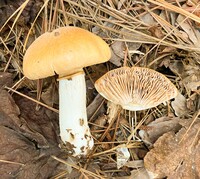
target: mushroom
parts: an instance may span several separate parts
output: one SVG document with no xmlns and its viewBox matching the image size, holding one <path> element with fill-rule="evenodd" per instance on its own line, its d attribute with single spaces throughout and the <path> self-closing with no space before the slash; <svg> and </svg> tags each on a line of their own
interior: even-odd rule
<svg viewBox="0 0 200 179">
<path fill-rule="evenodd" d="M 154 70 L 142 67 L 120 67 L 122 68 L 115 69 L 108 72 L 95 82 L 95 88 L 103 97 L 112 102 L 119 105 L 124 109 L 132 111 L 136 111 L 143 110 L 154 107 L 171 99 L 177 96 L 178 92 L 174 84 L 166 77 L 162 74 Z"/>
<path fill-rule="evenodd" d="M 60 137 L 64 144 L 69 143 L 73 148 L 73 156 L 86 155 L 93 146 L 94 142 L 89 129 L 86 111 L 86 92 L 85 75 L 82 67 L 84 67 L 108 61 L 111 55 L 109 47 L 101 38 L 86 30 L 76 27 L 61 27 L 51 32 L 47 32 L 43 34 L 34 41 L 26 51 L 23 62 L 23 72 L 26 77 L 32 80 L 40 79 L 58 74 L 59 76 L 59 115 Z"/>
<path fill-rule="evenodd" d="M 154 70 L 142 67 L 120 67 L 122 68 L 115 69 L 108 72 L 95 82 L 95 87 L 98 92 L 105 98 L 115 104 L 120 106 L 124 109 L 132 111 L 136 111 L 143 110 L 154 107 L 171 99 L 177 96 L 178 91 L 174 84 L 166 77 L 162 74 Z M 129 136 L 129 140 L 134 135 Z"/>
</svg>

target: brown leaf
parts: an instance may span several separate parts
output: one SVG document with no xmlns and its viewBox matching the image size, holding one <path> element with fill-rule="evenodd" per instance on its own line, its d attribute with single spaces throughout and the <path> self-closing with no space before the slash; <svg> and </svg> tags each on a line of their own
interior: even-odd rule
<svg viewBox="0 0 200 179">
<path fill-rule="evenodd" d="M 121 67 L 122 63 L 121 61 L 125 58 L 125 50 L 127 49 L 129 52 L 129 54 L 137 53 L 142 54 L 142 52 L 138 51 L 141 45 L 140 43 L 128 42 L 125 43 L 124 40 L 127 41 L 135 40 L 135 37 L 126 35 L 121 35 L 118 37 L 122 39 L 118 41 L 116 41 L 111 45 L 112 55 L 110 61 L 112 63 L 119 67 L 120 65 Z M 121 30 L 120 30 L 122 34 L 124 33 L 128 33 L 132 34 L 132 32 L 122 28 Z M 138 38 L 138 35 L 137 36 Z"/>
<path fill-rule="evenodd" d="M 156 25 L 149 28 L 150 33 L 151 31 L 152 36 L 156 37 L 160 39 L 162 39 L 164 36 L 164 34 L 161 27 L 159 27 Z"/>
<path fill-rule="evenodd" d="M 154 148 L 148 152 L 144 159 L 144 164 L 146 169 L 150 172 L 154 174 L 154 176 L 162 178 L 162 177 L 166 177 L 170 179 L 183 178 L 187 179 L 192 178 L 200 178 L 199 172 L 200 164 L 195 157 L 200 155 L 200 145 L 198 131 L 199 133 L 200 124 L 199 122 L 192 126 L 185 136 L 186 130 L 184 126 L 176 135 L 174 132 L 170 132 L 166 133 L 158 139 L 154 145 Z"/>
<path fill-rule="evenodd" d="M 179 15 L 177 19 L 177 22 L 183 30 L 187 33 L 188 37 L 189 40 L 197 47 L 199 47 L 200 33 L 197 29 L 194 29 L 192 25 L 188 21 L 184 21 L 185 17 L 183 15 Z"/>
<path fill-rule="evenodd" d="M 111 55 L 112 53 L 111 58 L 109 61 L 118 67 L 122 65 L 122 59 L 124 59 L 124 54 L 125 46 L 124 42 L 116 41 L 111 45 Z"/>
<path fill-rule="evenodd" d="M 58 146 L 58 116 L 52 114 L 50 119 L 46 113 L 48 110 L 42 107 L 39 111 L 34 110 L 36 104 L 27 99 L 23 98 L 19 96 L 15 96 L 15 99 L 18 105 L 18 107 L 15 102 L 11 96 L 8 92 L 0 88 L 0 97 L 1 101 L 0 106 L 0 174 L 1 178 L 9 179 L 10 178 L 24 179 L 25 178 L 33 179 L 38 178 L 49 178 L 57 174 L 62 171 L 66 170 L 66 166 L 55 160 L 51 158 L 51 155 L 59 156 L 61 157 L 65 155 Z M 9 81 L 7 75 L 4 75 L 4 78 L 1 78 L 0 83 L 1 85 L 3 81 Z"/>
<path fill-rule="evenodd" d="M 98 109 L 101 104 L 104 100 L 104 98 L 100 95 L 98 94 L 94 99 L 89 105 L 87 108 L 87 115 L 89 120 L 92 116 L 94 118 L 98 116 L 99 114 L 104 112 L 104 108 L 102 105 L 101 109 Z M 95 116 L 92 115 L 96 114 L 95 115 Z"/>
<path fill-rule="evenodd" d="M 47 178 L 61 171 L 60 167 L 65 167 L 55 160 L 51 159 L 51 155 L 61 155 L 62 153 L 58 147 L 59 146 L 52 145 L 47 149 L 40 149 L 36 146 L 34 141 L 26 137 L 23 133 L 19 132 L 12 128 L 14 126 L 7 126 L 6 121 L 12 121 L 12 119 L 4 113 L 0 111 L 0 121 L 4 121 L 5 127 L 1 122 L 0 129 L 0 160 L 5 161 L 0 163 L 0 174 L 2 178 L 17 178 L 21 179 L 26 178 Z M 12 161 L 14 163 L 8 163 Z M 40 176 L 44 176 L 46 177 L 38 177 Z"/>
<path fill-rule="evenodd" d="M 0 174 L 2 178 L 7 178 L 8 176 L 12 177 L 15 176 L 16 172 L 29 161 L 36 156 L 39 155 L 39 150 L 35 150 L 35 148 L 34 144 L 25 137 L 14 130 L 7 127 L 1 125 L 0 128 L 0 154 L 0 159 L 12 162 L 16 162 L 12 164 L 7 162 L 0 162 Z M 0 118 L 5 120 L 6 120 L 6 116 L 1 115 Z"/>
<path fill-rule="evenodd" d="M 34 139 L 37 143 L 38 147 L 44 148 L 49 147 L 49 143 L 55 144 L 58 145 L 59 141 L 59 135 L 58 118 L 58 114 L 55 113 L 43 107 L 42 106 L 39 110 L 35 110 L 36 104 L 28 99 L 20 97 L 21 96 L 15 95 L 14 98 L 17 105 L 19 106 L 21 114 L 20 117 L 21 122 L 21 126 L 20 128 L 25 131 L 24 132 L 26 135 L 26 132 L 29 137 L 34 137 Z M 36 97 L 31 96 L 35 99 Z M 32 95 L 28 94 L 26 94 L 30 96 Z"/>
<path fill-rule="evenodd" d="M 54 83 L 52 83 L 45 89 L 46 90 L 42 92 L 41 97 L 41 98 L 44 102 L 46 104 L 50 106 L 53 106 L 53 104 L 59 104 L 58 100 L 59 101 L 58 91 L 57 93 L 57 91 Z"/>
<path fill-rule="evenodd" d="M 148 26 L 157 25 L 157 23 L 150 13 L 145 13 L 145 14 L 140 16 L 140 18 L 142 21 L 143 22 L 146 24 L 150 25 Z"/>
<path fill-rule="evenodd" d="M 179 118 L 174 118 L 166 117 L 167 116 L 159 118 L 154 121 L 150 123 L 146 126 L 146 130 L 141 130 L 140 129 L 139 134 L 143 140 L 149 144 L 153 144 L 159 137 L 168 132 L 171 131 L 177 132 L 181 127 L 181 125 L 179 123 Z"/>
<path fill-rule="evenodd" d="M 177 74 L 177 76 L 181 77 L 180 85 L 186 89 L 189 95 L 192 91 L 196 91 L 199 88 L 200 84 L 200 72 L 199 74 L 200 65 L 198 62 L 198 60 L 188 58 L 182 61 L 177 61 L 177 60 L 172 62 L 169 66 L 170 70 L 176 74 Z"/>
<path fill-rule="evenodd" d="M 114 179 L 152 179 L 152 176 L 151 178 L 145 168 L 137 168 L 136 170 L 132 170 L 131 173 L 131 175 L 129 176 L 117 177 L 112 178 Z"/>
<path fill-rule="evenodd" d="M 23 113 L 21 118 L 18 117 L 20 113 L 18 106 L 17 106 L 12 98 L 9 93 L 4 90 L 0 90 L 0 100 L 1 98 L 0 109 L 1 113 L 5 113 L 4 114 L 9 116 L 10 118 L 6 120 L 0 120 L 0 125 L 4 125 L 9 127 L 20 133 L 23 133 L 26 137 L 31 138 L 41 147 L 48 147 L 48 145 L 47 141 L 44 137 L 44 136 L 37 132 L 31 127 L 30 126 L 30 122 L 29 125 L 23 117 Z M 31 108 L 29 108 L 29 113 L 30 115 L 30 111 L 34 111 L 32 106 Z M 29 107 L 30 107 L 31 106 L 26 106 Z M 24 99 L 23 97 L 22 99 Z M 29 119 L 31 119 L 30 117 Z"/>
<path fill-rule="evenodd" d="M 11 86 L 13 80 L 12 77 L 13 75 L 10 73 L 8 73 L 0 72 L 0 89 L 2 89 L 6 86 Z"/>
<path fill-rule="evenodd" d="M 42 5 L 42 1 L 40 0 L 39 0 L 36 2 L 33 0 L 29 0 L 27 5 L 24 9 L 21 16 L 20 17 L 17 21 L 18 24 L 23 25 L 29 23 L 31 23 L 34 19 L 37 14 L 37 13 L 40 9 Z M 0 21 L 0 26 L 2 26 L 11 15 L 25 2 L 22 0 L 15 1 L 7 0 L 2 0 L 0 6 L 0 16 L 2 17 Z M 13 22 L 15 19 L 16 18 L 12 18 L 11 21 Z"/>
<path fill-rule="evenodd" d="M 139 168 L 144 166 L 143 161 L 144 160 L 134 160 L 130 161 L 126 161 L 128 162 L 124 165 L 130 168 Z"/>
<path fill-rule="evenodd" d="M 186 99 L 181 93 L 177 93 L 179 94 L 175 97 L 175 100 L 171 102 L 172 108 L 174 109 L 176 116 L 185 116 L 183 115 L 187 114 L 188 110 L 186 106 Z"/>
</svg>

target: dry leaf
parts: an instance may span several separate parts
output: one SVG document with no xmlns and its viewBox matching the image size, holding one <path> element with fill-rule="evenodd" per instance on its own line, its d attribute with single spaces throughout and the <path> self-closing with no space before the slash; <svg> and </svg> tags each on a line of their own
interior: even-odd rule
<svg viewBox="0 0 200 179">
<path fill-rule="evenodd" d="M 199 41 L 200 39 L 200 32 L 192 27 L 191 23 L 188 23 L 188 21 L 184 21 L 185 17 L 186 16 L 179 15 L 177 19 L 177 22 L 183 30 L 187 33 L 188 37 L 193 43 L 196 47 L 200 47 Z"/>
<path fill-rule="evenodd" d="M 179 125 L 179 120 L 178 118 L 162 117 L 161 117 L 150 123 L 145 127 L 147 129 L 145 130 L 140 130 L 139 133 L 140 136 L 145 143 L 152 145 L 159 137 L 168 132 L 171 131 L 177 132 L 181 127 L 180 123 Z"/>
<path fill-rule="evenodd" d="M 186 88 L 188 94 L 191 94 L 192 91 L 196 91 L 200 86 L 200 74 L 199 70 L 200 68 L 200 64 L 198 64 L 198 60 L 194 60 L 189 58 L 185 58 L 187 59 L 181 61 L 177 61 L 177 60 L 172 62 L 169 66 L 170 70 L 176 74 L 177 74 L 177 76 L 181 77 L 180 85 L 185 88 Z"/>
<path fill-rule="evenodd" d="M 104 116 L 100 116 L 94 121 L 94 125 L 91 126 L 91 131 L 93 136 L 98 139 L 99 138 L 101 137 L 102 133 L 101 132 L 97 132 L 96 130 L 100 130 L 104 129 L 104 126 L 106 126 L 107 120 L 107 116 L 103 115 Z"/>
<path fill-rule="evenodd" d="M 147 25 L 151 26 L 157 25 L 157 23 L 154 19 L 150 13 L 145 13 L 144 15 L 140 16 L 140 20 L 146 24 L 149 24 Z"/>
<path fill-rule="evenodd" d="M 143 160 L 134 160 L 132 161 L 127 161 L 124 166 L 126 166 L 130 168 L 140 168 L 144 167 L 144 165 Z"/>
<path fill-rule="evenodd" d="M 151 31 L 152 36 L 156 37 L 160 39 L 162 39 L 164 36 L 164 34 L 161 27 L 159 27 L 156 25 L 149 28 L 150 33 Z"/>
<path fill-rule="evenodd" d="M 98 109 L 102 102 L 103 102 L 104 99 L 99 93 L 89 105 L 87 108 L 87 113 L 88 119 L 92 120 L 91 119 L 91 117 L 95 118 L 96 117 L 101 113 L 103 113 L 105 110 L 102 104 L 102 107 L 99 109 Z M 95 115 L 95 116 L 92 115 L 96 114 Z"/>
<path fill-rule="evenodd" d="M 129 176 L 117 177 L 113 177 L 113 179 L 153 179 L 153 177 L 151 177 L 148 173 L 145 168 L 138 168 L 137 170 L 133 170 L 131 171 L 131 175 Z"/>
<path fill-rule="evenodd" d="M 119 38 L 121 38 L 117 41 L 113 42 L 112 46 L 111 44 L 112 55 L 110 61 L 112 63 L 119 67 L 120 66 L 122 65 L 122 62 L 125 57 L 125 50 L 127 49 L 129 54 L 133 55 L 134 53 L 132 52 L 135 52 L 143 54 L 143 53 L 137 50 L 140 48 L 141 44 L 139 43 L 130 42 L 126 42 L 126 40 L 132 40 L 136 39 L 132 36 L 124 35 L 120 35 Z M 122 34 L 124 33 L 128 33 L 133 34 L 132 32 L 122 28 L 121 30 L 120 30 Z M 120 40 L 121 39 L 123 40 Z"/>
<path fill-rule="evenodd" d="M 191 95 L 189 99 L 187 99 L 187 101 L 186 105 L 188 109 L 191 109 L 189 110 L 194 112 L 198 111 L 200 108 L 200 94 L 199 96 L 200 92 L 200 89 L 198 93 L 198 91 L 192 95 Z"/>
<path fill-rule="evenodd" d="M 176 135 L 174 132 L 170 132 L 166 133 L 158 139 L 154 145 L 154 148 L 148 152 L 144 159 L 144 164 L 146 169 L 155 176 L 162 178 L 167 177 L 168 179 L 185 178 L 185 179 L 200 178 L 199 166 L 200 162 L 198 161 L 199 157 L 197 158 L 195 157 L 200 156 L 200 142 L 198 133 L 200 127 L 200 123 L 195 123 L 185 136 L 186 130 L 184 126 Z"/>
<path fill-rule="evenodd" d="M 107 103 L 108 110 L 107 108 L 107 112 L 108 116 L 107 114 L 108 122 L 109 123 L 110 123 L 117 118 L 118 115 L 121 110 L 121 107 L 120 106 L 113 103 L 109 101 Z"/>
<path fill-rule="evenodd" d="M 62 171 L 66 170 L 66 166 L 51 158 L 51 155 L 59 156 L 64 157 L 63 153 L 58 146 L 58 134 L 55 130 L 58 124 L 56 120 L 58 116 L 48 118 L 45 113 L 46 109 L 42 107 L 39 111 L 34 110 L 35 108 L 35 104 L 29 100 L 19 96 L 15 96 L 18 106 L 15 102 L 9 93 L 0 87 L 0 97 L 1 101 L 0 106 L 0 172 L 1 178 L 15 178 L 19 179 L 30 178 L 48 178 L 52 177 Z M 0 85 L 2 81 L 9 82 L 9 75 L 3 74 L 0 80 Z"/>
<path fill-rule="evenodd" d="M 27 5 L 24 9 L 21 16 L 20 17 L 17 22 L 18 24 L 23 25 L 25 26 L 27 23 L 31 23 L 35 18 L 35 17 L 40 9 L 42 5 L 42 0 L 38 0 L 36 3 L 34 0 L 29 0 Z M 25 2 L 22 0 L 16 1 L 6 0 L 2 0 L 0 6 L 0 15 L 2 18 L 0 20 L 0 27 L 4 24 L 9 17 Z M 12 23 L 15 19 L 16 18 L 11 18 Z"/>
<path fill-rule="evenodd" d="M 200 86 L 200 74 L 199 76 L 197 72 L 195 75 L 195 73 L 191 75 L 186 77 L 186 78 L 183 79 L 183 82 L 188 90 L 191 91 L 196 91 Z"/>
<path fill-rule="evenodd" d="M 186 99 L 181 93 L 177 93 L 179 94 L 175 97 L 175 100 L 171 102 L 171 105 L 175 112 L 176 116 L 185 116 L 183 115 L 187 114 L 188 110 L 186 106 Z"/>
<path fill-rule="evenodd" d="M 125 46 L 124 42 L 120 41 L 115 41 L 111 46 L 111 55 L 112 53 L 111 58 L 109 61 L 118 67 L 122 65 L 122 59 L 124 59 L 124 52 L 126 47 Z"/>
<path fill-rule="evenodd" d="M 44 102 L 46 104 L 50 106 L 53 106 L 53 104 L 59 104 L 58 100 L 59 101 L 58 91 L 57 93 L 55 85 L 56 84 L 52 83 L 46 88 L 48 89 L 44 89 L 46 90 L 42 92 L 41 97 L 41 98 Z"/>
<path fill-rule="evenodd" d="M 13 81 L 12 77 L 14 76 L 10 73 L 8 73 L 0 72 L 0 91 L 2 89 L 6 86 L 10 87 L 12 85 Z"/>
<path fill-rule="evenodd" d="M 43 135 L 33 130 L 33 125 L 26 123 L 27 127 L 22 127 L 22 123 L 18 117 L 18 108 L 15 110 L 14 106 L 8 107 L 13 103 L 6 102 L 3 107 L 4 111 L 3 113 L 1 105 L 0 110 L 0 159 L 12 162 L 14 162 L 13 164 L 6 162 L 0 162 L 0 174 L 2 178 L 10 178 L 10 177 L 22 179 L 23 178 L 37 178 L 36 176 L 41 177 L 39 178 L 44 178 L 52 176 L 61 171 L 61 167 L 59 170 L 59 167 L 63 166 L 62 171 L 64 170 L 65 166 L 56 161 L 51 160 L 51 155 L 61 155 L 62 153 L 55 141 L 51 145 L 51 140 L 49 144 Z M 8 100 L 13 98 L 5 96 L 5 91 L 4 93 L 0 92 L 1 98 L 5 102 L 7 98 Z M 45 124 L 45 127 L 51 129 L 51 124 Z M 10 111 L 11 108 L 14 111 L 8 115 L 6 113 Z M 34 108 L 30 108 L 29 111 Z M 46 133 L 47 136 L 50 133 Z M 50 148 L 45 148 L 48 146 Z M 39 117 L 41 121 L 40 115 Z M 34 123 L 34 121 L 31 122 Z M 51 138 L 51 136 L 48 137 Z"/>
<path fill-rule="evenodd" d="M 117 168 L 119 169 L 124 166 L 129 159 L 130 158 L 130 154 L 126 146 L 124 144 L 124 147 L 117 148 Z"/>
</svg>

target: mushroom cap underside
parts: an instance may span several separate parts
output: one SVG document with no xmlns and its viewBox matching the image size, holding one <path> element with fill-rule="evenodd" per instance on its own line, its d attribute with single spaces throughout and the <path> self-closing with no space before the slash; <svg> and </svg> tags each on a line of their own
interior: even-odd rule
<svg viewBox="0 0 200 179">
<path fill-rule="evenodd" d="M 154 107 L 171 99 L 177 96 L 178 91 L 174 84 L 166 77 L 162 74 L 154 70 L 142 67 L 120 67 L 122 68 L 115 69 L 108 72 L 95 82 L 95 87 L 100 94 L 105 98 L 110 101 L 114 103 L 122 106 L 122 108 L 133 111 L 143 110 Z"/>
</svg>

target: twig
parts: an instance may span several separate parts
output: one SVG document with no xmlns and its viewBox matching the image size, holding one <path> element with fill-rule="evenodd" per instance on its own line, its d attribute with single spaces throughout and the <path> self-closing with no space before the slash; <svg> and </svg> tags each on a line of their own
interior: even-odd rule
<svg viewBox="0 0 200 179">
<path fill-rule="evenodd" d="M 38 104 L 40 104 L 40 105 L 45 107 L 49 109 L 50 110 L 55 111 L 53 112 L 59 113 L 59 111 L 58 110 L 47 105 L 43 103 L 32 98 L 17 91 L 11 88 L 7 87 L 4 87 L 7 89 L 15 93 L 28 99 Z"/>
</svg>

